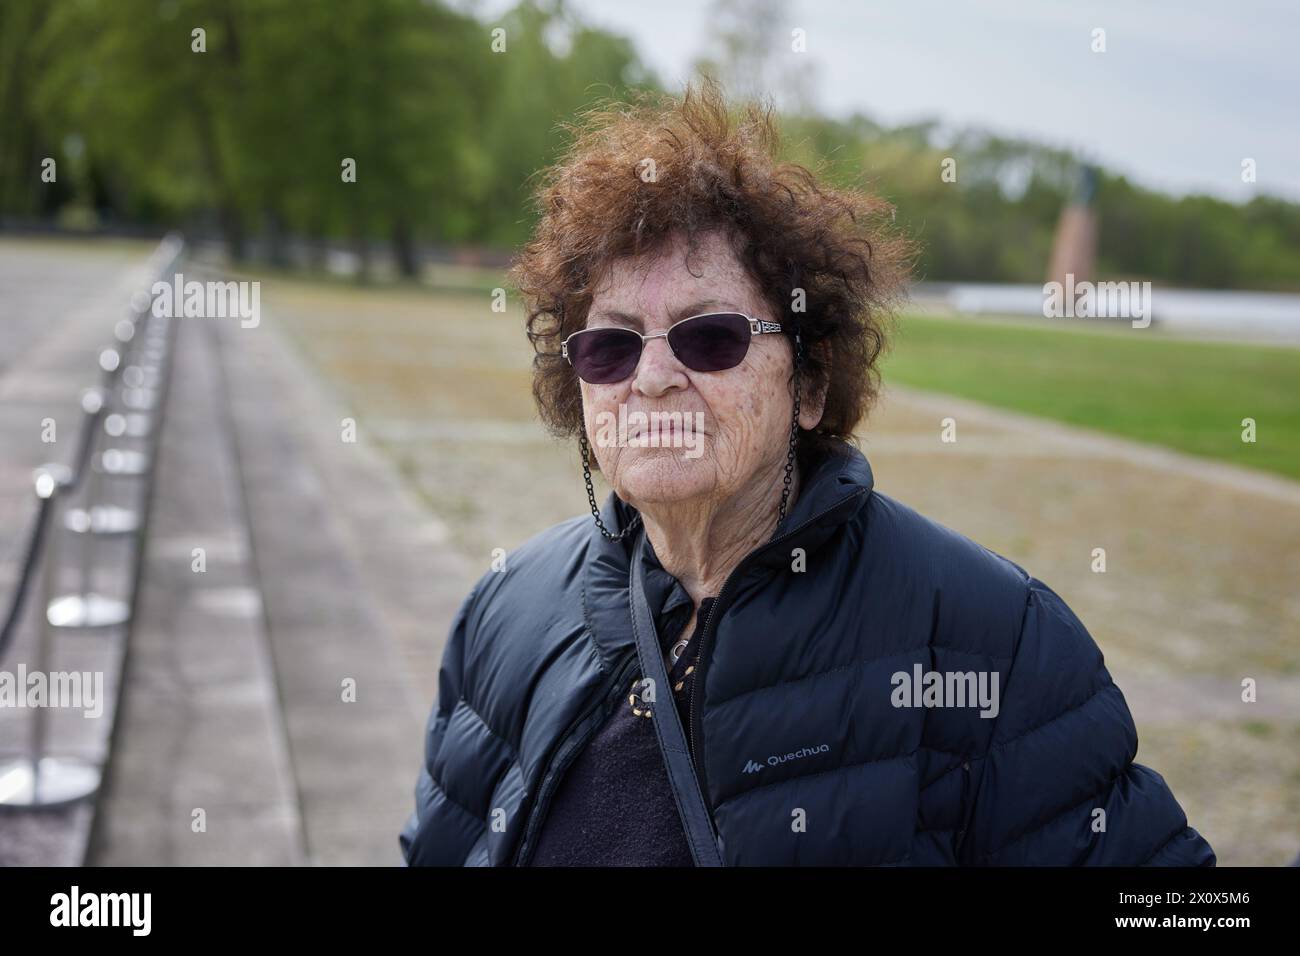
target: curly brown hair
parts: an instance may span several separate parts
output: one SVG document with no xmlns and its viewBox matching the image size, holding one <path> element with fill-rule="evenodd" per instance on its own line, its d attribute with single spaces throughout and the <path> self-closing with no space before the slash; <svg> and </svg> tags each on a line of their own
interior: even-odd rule
<svg viewBox="0 0 1300 956">
<path fill-rule="evenodd" d="M 577 375 L 560 354 L 560 341 L 584 326 L 595 290 L 612 261 L 657 252 L 684 232 L 690 249 L 701 232 L 722 228 L 772 311 L 788 331 L 798 330 L 805 345 L 804 395 L 825 394 L 824 416 L 814 432 L 800 431 L 800 460 L 806 462 L 836 442 L 849 439 L 880 391 L 877 365 L 912 263 L 913 246 L 893 225 L 892 205 L 867 191 L 830 188 L 803 165 L 777 161 L 780 139 L 771 104 L 749 103 L 734 120 L 718 82 L 705 77 L 678 97 L 642 92 L 630 103 L 598 103 L 562 127 L 573 139 L 561 160 L 542 172 L 535 197 L 540 221 L 508 273 L 527 306 L 527 333 L 534 347 L 533 392 L 542 420 L 557 437 L 576 437 L 584 421 Z M 803 290 L 803 311 L 793 311 L 796 290 Z"/>
</svg>

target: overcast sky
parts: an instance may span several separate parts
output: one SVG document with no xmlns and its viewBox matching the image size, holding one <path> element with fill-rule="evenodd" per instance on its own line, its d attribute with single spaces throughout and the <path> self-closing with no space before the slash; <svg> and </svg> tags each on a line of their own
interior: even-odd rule
<svg viewBox="0 0 1300 956">
<path fill-rule="evenodd" d="M 1144 184 L 1175 193 L 1201 191 L 1240 201 L 1260 191 L 1300 201 L 1300 16 L 1300 0 L 1250 0 L 1236 3 L 1180 0 L 788 0 L 788 23 L 772 23 L 773 42 L 797 69 L 811 66 L 815 103 L 828 115 L 845 116 L 857 111 L 891 124 L 932 117 L 954 125 L 972 125 L 1070 148 Z M 681 88 L 691 61 L 708 44 L 708 0 L 569 0 L 586 19 L 632 37 L 643 57 L 672 89 Z M 808 53 L 788 54 L 792 28 L 806 30 Z M 1242 183 L 1242 159 L 1255 159 L 1257 183 Z M 1091 52 L 1093 28 L 1105 29 L 1106 53 Z M 513 3 L 481 0 L 481 11 L 497 13 Z"/>
</svg>

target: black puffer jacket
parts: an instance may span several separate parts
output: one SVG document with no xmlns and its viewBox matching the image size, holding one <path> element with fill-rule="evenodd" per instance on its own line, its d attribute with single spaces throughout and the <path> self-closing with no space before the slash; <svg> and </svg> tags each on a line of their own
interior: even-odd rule
<svg viewBox="0 0 1300 956">
<path fill-rule="evenodd" d="M 869 463 L 847 445 L 815 467 L 773 541 L 750 554 L 728 579 L 706 624 L 689 727 L 702 786 L 719 832 L 725 862 L 732 865 L 917 865 L 1112 864 L 1213 865 L 1215 858 L 1157 773 L 1133 762 L 1138 742 L 1130 712 L 1086 629 L 1057 595 L 1018 566 L 873 490 Z M 399 835 L 403 856 L 410 865 L 516 865 L 526 863 L 558 780 L 637 675 L 627 596 L 630 544 L 605 541 L 589 516 L 562 523 L 509 554 L 503 571 L 484 574 L 454 619 L 416 787 L 416 809 Z M 929 672 L 971 675 L 998 691 L 996 707 L 921 695 Z M 611 495 L 602 518 L 615 531 L 631 517 L 631 509 Z"/>
</svg>

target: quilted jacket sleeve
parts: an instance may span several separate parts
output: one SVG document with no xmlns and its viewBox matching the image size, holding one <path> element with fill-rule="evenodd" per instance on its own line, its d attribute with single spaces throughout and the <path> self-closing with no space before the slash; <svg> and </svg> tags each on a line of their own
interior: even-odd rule
<svg viewBox="0 0 1300 956">
<path fill-rule="evenodd" d="M 965 865 L 1130 865 L 1207 866 L 1216 863 L 1212 848 L 1187 822 L 1184 812 L 1159 774 L 1133 761 L 1139 741 L 1126 701 L 1104 666 L 1100 649 L 1064 601 L 1043 583 L 1030 577 L 1026 607 L 1009 672 L 1005 673 L 998 715 L 986 756 L 972 763 L 974 794 L 960 859 Z"/>
<path fill-rule="evenodd" d="M 415 809 L 399 833 L 399 844 L 406 865 L 433 865 L 458 866 L 464 863 L 484 828 L 484 823 L 449 798 L 437 777 L 439 757 L 451 715 L 463 694 L 464 658 L 471 606 L 478 591 L 477 585 L 460 607 L 453 621 L 441 661 L 437 698 L 427 722 L 424 740 L 424 758 L 418 774 L 415 790 Z"/>
</svg>

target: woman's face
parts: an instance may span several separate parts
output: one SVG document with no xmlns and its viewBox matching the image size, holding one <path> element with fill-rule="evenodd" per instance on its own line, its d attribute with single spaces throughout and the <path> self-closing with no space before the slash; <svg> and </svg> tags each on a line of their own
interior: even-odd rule
<svg viewBox="0 0 1300 956">
<path fill-rule="evenodd" d="M 782 334 L 754 335 L 744 360 L 734 368 L 713 372 L 697 372 L 680 363 L 663 337 L 646 342 L 634 374 L 621 382 L 595 385 L 581 382 L 587 436 L 603 473 L 619 497 L 641 510 L 646 506 L 724 502 L 744 492 L 765 490 L 770 482 L 781 483 L 788 446 L 793 401 L 789 383 L 792 370 L 792 341 Z M 687 267 L 684 239 L 678 239 L 664 255 L 613 262 L 593 298 L 586 327 L 623 326 L 645 334 L 664 331 L 681 319 L 701 313 L 732 311 L 779 323 L 720 232 L 702 235 Z M 820 408 L 805 400 L 800 423 L 810 429 L 820 419 Z M 648 422 L 658 423 L 658 448 L 650 444 L 655 434 L 637 440 L 637 427 Z M 630 425 L 619 434 L 620 420 Z"/>
</svg>

